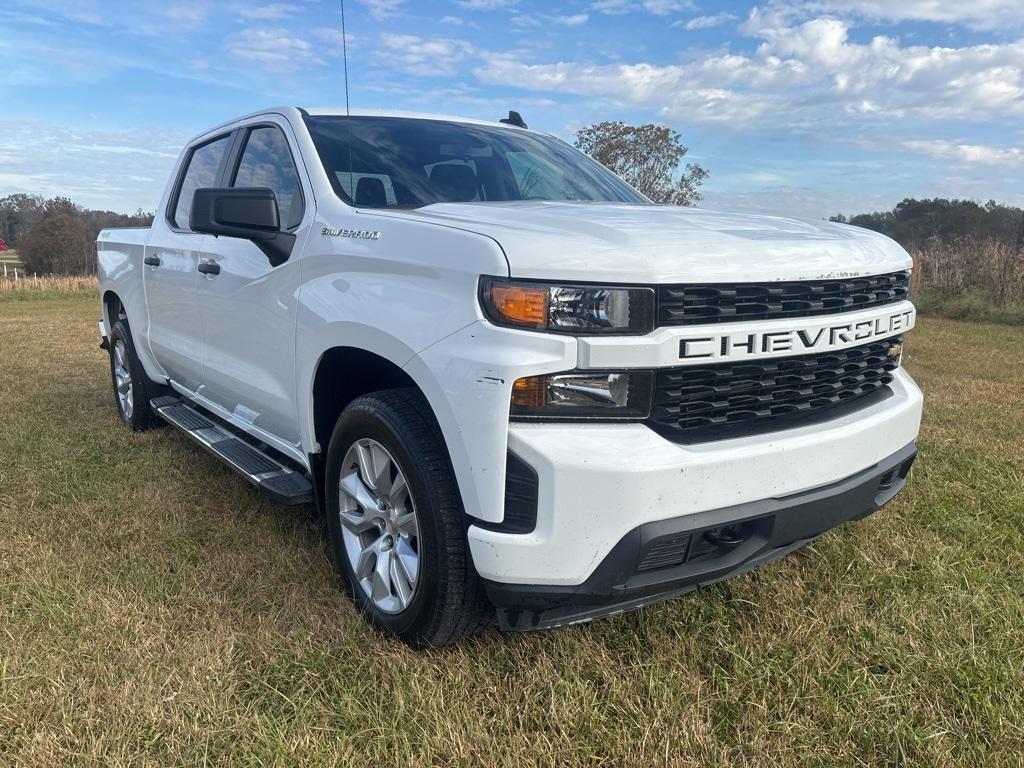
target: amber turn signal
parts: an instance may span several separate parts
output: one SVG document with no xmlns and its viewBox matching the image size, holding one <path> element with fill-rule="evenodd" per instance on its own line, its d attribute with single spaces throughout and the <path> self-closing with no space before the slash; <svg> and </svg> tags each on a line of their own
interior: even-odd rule
<svg viewBox="0 0 1024 768">
<path fill-rule="evenodd" d="M 494 283 L 490 284 L 490 305 L 505 320 L 514 324 L 540 328 L 547 326 L 550 292 L 547 287 L 530 287 L 522 285 Z"/>
<path fill-rule="evenodd" d="M 537 409 L 542 408 L 546 405 L 547 377 L 542 375 L 518 379 L 514 382 L 512 394 L 512 404 L 514 409 Z"/>
</svg>

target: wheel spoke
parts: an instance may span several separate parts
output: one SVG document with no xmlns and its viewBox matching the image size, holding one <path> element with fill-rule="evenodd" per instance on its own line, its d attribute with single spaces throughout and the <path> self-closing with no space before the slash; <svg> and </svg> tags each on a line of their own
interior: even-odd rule
<svg viewBox="0 0 1024 768">
<path fill-rule="evenodd" d="M 390 558 L 390 576 L 391 584 L 394 595 L 397 599 L 402 610 L 407 607 L 413 595 L 413 585 L 402 560 L 400 556 L 394 556 Z"/>
<path fill-rule="evenodd" d="M 400 538 L 395 547 L 396 560 L 400 562 L 403 571 L 410 587 L 415 587 L 418 577 L 418 554 L 413 550 L 408 541 Z"/>
<path fill-rule="evenodd" d="M 339 518 L 342 525 L 353 533 L 359 535 L 371 530 L 378 530 L 377 520 L 367 515 L 352 511 L 342 510 L 339 514 Z"/>
<path fill-rule="evenodd" d="M 376 473 L 372 451 L 370 445 L 356 444 L 356 451 L 359 469 L 359 473 L 363 481 L 371 490 L 376 491 Z"/>
<path fill-rule="evenodd" d="M 353 472 L 341 478 L 340 489 L 357 503 L 364 513 L 368 513 L 377 509 L 377 501 L 374 495 L 357 473 Z"/>
<path fill-rule="evenodd" d="M 388 500 L 391 506 L 397 509 L 401 509 L 406 496 L 408 495 L 408 489 L 405 477 L 403 473 L 399 471 L 390 487 L 388 493 Z"/>
<path fill-rule="evenodd" d="M 379 550 L 373 574 L 371 598 L 379 604 L 388 600 L 392 595 L 391 572 L 392 552 L 388 550 Z"/>
<path fill-rule="evenodd" d="M 358 578 L 361 582 L 370 577 L 373 572 L 379 550 L 377 540 L 363 548 L 360 552 L 353 570 Z"/>
<path fill-rule="evenodd" d="M 418 526 L 415 512 L 409 512 L 398 517 L 395 522 L 396 526 L 400 532 L 410 537 L 414 538 L 418 536 Z"/>
<path fill-rule="evenodd" d="M 378 444 L 374 443 L 370 448 L 372 458 L 374 473 L 372 477 L 373 487 L 380 496 L 384 497 L 388 496 L 391 488 L 391 469 L 392 463 L 390 458 L 387 454 Z"/>
</svg>

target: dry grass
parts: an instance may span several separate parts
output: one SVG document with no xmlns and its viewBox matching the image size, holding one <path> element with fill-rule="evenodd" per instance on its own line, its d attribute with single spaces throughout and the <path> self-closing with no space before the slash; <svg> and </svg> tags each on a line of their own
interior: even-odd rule
<svg viewBox="0 0 1024 768">
<path fill-rule="evenodd" d="M 15 300 L 47 298 L 59 298 L 69 295 L 93 296 L 99 291 L 96 276 L 26 276 L 22 273 L 16 281 L 11 270 L 6 278 L 0 274 L 0 302 Z"/>
<path fill-rule="evenodd" d="M 0 765 L 480 765 L 1021 766 L 1024 752 L 1024 384 L 1024 334 L 1018 329 L 923 318 L 909 345 L 908 364 L 927 390 L 928 407 L 919 460 L 908 492 L 891 507 L 759 572 L 647 610 L 585 626 L 536 635 L 488 635 L 447 651 L 418 654 L 367 629 L 339 593 L 318 527 L 305 512 L 275 506 L 170 429 L 132 435 L 121 426 L 114 411 L 104 354 L 97 350 L 95 296 L 0 304 L 0 754 Z"/>
<path fill-rule="evenodd" d="M 1024 253 L 1019 250 L 1021 246 L 989 238 L 962 238 L 952 242 L 933 241 L 913 253 L 915 267 L 913 273 L 912 296 L 921 311 L 956 319 L 1024 324 Z"/>
</svg>

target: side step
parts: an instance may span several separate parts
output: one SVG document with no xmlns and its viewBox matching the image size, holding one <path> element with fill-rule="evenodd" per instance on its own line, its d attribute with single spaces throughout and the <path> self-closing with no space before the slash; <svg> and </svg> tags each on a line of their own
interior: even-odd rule
<svg viewBox="0 0 1024 768">
<path fill-rule="evenodd" d="M 293 505 L 313 503 L 313 490 L 311 481 L 304 473 L 288 467 L 204 415 L 180 398 L 172 395 L 166 395 L 150 400 L 151 407 L 166 421 L 181 430 L 202 446 L 236 470 L 280 504 Z"/>
</svg>

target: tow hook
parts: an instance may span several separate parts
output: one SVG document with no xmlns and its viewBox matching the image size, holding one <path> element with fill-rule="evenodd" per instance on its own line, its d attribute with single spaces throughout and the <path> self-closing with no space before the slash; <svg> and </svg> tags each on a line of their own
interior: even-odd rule
<svg viewBox="0 0 1024 768">
<path fill-rule="evenodd" d="M 733 526 L 728 526 L 723 528 L 713 529 L 705 532 L 704 537 L 710 543 L 718 547 L 731 550 L 743 543 L 743 539 Z"/>
</svg>

